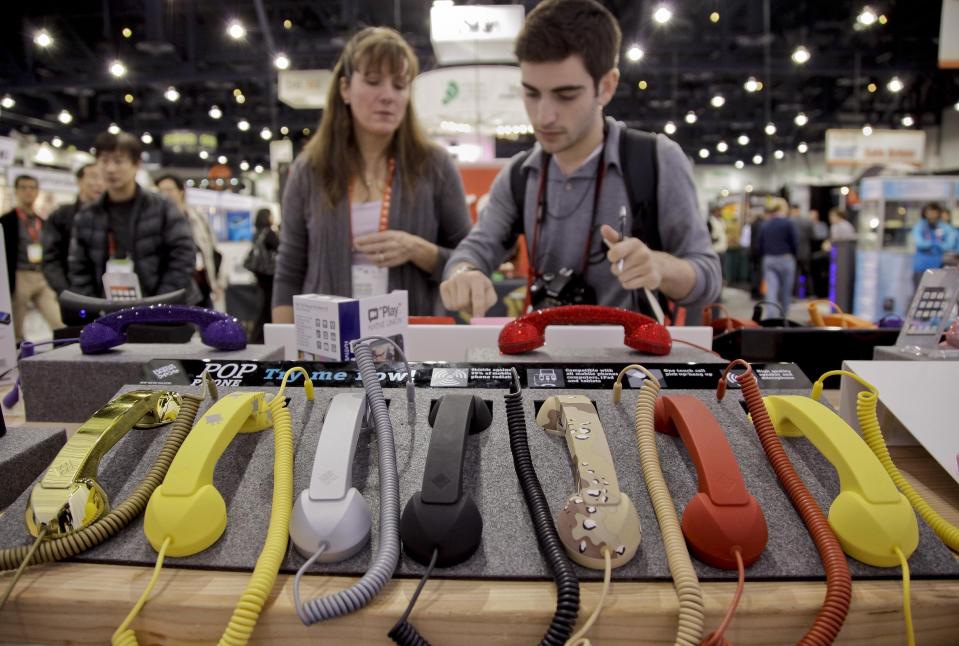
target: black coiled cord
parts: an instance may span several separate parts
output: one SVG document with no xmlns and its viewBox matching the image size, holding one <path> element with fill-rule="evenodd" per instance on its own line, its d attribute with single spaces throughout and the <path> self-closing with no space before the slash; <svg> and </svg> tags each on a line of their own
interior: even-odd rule
<svg viewBox="0 0 959 646">
<path fill-rule="evenodd" d="M 430 646 L 429 642 L 421 636 L 413 625 L 407 620 L 422 590 L 432 573 L 438 557 L 438 549 L 434 549 L 431 560 L 407 606 L 405 612 L 389 632 L 388 636 L 399 646 Z"/>
<path fill-rule="evenodd" d="M 513 388 L 505 397 L 510 446 L 515 468 L 542 552 L 553 574 L 557 590 L 557 608 L 552 621 L 540 644 L 544 646 L 562 646 L 571 635 L 578 616 L 580 597 L 578 578 L 558 536 L 552 516 L 532 462 L 527 437 L 527 428 L 523 409 L 522 394 L 518 376 L 514 369 Z"/>
</svg>

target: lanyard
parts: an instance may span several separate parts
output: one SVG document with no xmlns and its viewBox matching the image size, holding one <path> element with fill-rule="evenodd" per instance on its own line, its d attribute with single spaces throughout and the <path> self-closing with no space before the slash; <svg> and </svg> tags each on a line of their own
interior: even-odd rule
<svg viewBox="0 0 959 646">
<path fill-rule="evenodd" d="M 33 243 L 39 242 L 42 222 L 38 216 L 34 215 L 32 219 L 19 206 L 16 210 L 17 216 L 24 225 Z"/>
<path fill-rule="evenodd" d="M 392 188 L 396 166 L 395 159 L 391 157 L 387 161 L 388 168 L 387 181 L 381 199 L 381 205 L 379 223 L 379 232 L 386 231 L 389 227 L 389 212 L 392 194 Z M 353 240 L 352 224 L 353 184 L 351 181 L 348 194 L 350 209 L 350 239 Z"/>
<path fill-rule="evenodd" d="M 536 276 L 540 274 L 536 268 L 538 244 L 541 224 L 547 213 L 547 201 L 548 172 L 551 156 L 543 152 L 538 190 L 536 212 L 532 244 L 530 251 L 529 268 L 527 279 L 527 301 L 525 310 L 529 308 L 530 290 Z M 598 164 L 594 188 L 594 196 L 590 224 L 581 262 L 580 274 L 585 278 L 588 268 L 588 261 L 593 238 L 595 221 L 606 167 L 605 160 L 605 152 L 606 132 L 604 128 L 603 144 L 598 156 Z M 522 218 L 525 214 L 518 214 Z"/>
</svg>

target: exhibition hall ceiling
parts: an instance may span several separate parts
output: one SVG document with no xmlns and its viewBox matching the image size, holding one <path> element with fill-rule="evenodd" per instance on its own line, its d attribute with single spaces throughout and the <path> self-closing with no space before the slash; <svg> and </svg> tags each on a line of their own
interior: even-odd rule
<svg viewBox="0 0 959 646">
<path fill-rule="evenodd" d="M 114 124 L 142 136 L 158 151 L 161 134 L 177 128 L 217 134 L 218 146 L 208 164 L 223 154 L 230 164 L 267 162 L 270 140 L 288 136 L 297 148 L 318 123 L 319 110 L 295 110 L 276 100 L 277 57 L 284 54 L 291 69 L 329 69 L 348 36 L 362 25 L 388 25 L 400 30 L 415 49 L 425 70 L 438 67 L 429 37 L 430 0 L 386 0 L 219 2 L 208 0 L 111 0 L 76 2 L 38 0 L 7 4 L 1 23 L 3 54 L 0 58 L 0 133 L 16 129 L 44 141 L 86 149 L 96 133 Z M 606 1 L 623 29 L 622 81 L 607 113 L 640 128 L 670 133 L 698 163 L 727 163 L 760 155 L 764 163 L 773 163 L 778 150 L 791 151 L 805 141 L 813 149 L 821 145 L 826 127 L 905 127 L 937 126 L 943 109 L 953 109 L 959 99 L 957 72 L 937 69 L 940 2 L 863 2 L 791 0 L 675 0 L 670 2 Z M 530 137 L 498 142 L 501 155 L 526 147 Z M 522 2 L 528 14 L 536 2 Z"/>
</svg>

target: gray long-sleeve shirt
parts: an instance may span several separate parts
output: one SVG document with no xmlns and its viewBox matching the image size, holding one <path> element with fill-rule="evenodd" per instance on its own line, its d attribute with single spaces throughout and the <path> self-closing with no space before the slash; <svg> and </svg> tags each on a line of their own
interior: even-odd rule
<svg viewBox="0 0 959 646">
<path fill-rule="evenodd" d="M 595 221 L 591 223 L 598 158 L 591 158 L 569 176 L 565 176 L 553 158 L 550 162 L 546 192 L 547 212 L 541 224 L 535 258 L 530 254 L 531 265 L 539 273 L 554 272 L 565 267 L 579 270 L 591 225 L 593 229 L 586 281 L 595 291 L 598 304 L 631 308 L 633 299 L 630 291 L 623 289 L 611 270 L 599 229 L 604 223 L 618 230 L 620 209 L 630 204 L 620 164 L 620 134 L 626 125 L 606 117 L 607 133 L 602 162 L 606 165 Z M 713 250 L 705 220 L 700 212 L 690 164 L 678 145 L 664 136 L 657 136 L 658 184 L 657 188 L 658 222 L 663 251 L 691 262 L 696 276 L 694 287 L 686 297 L 677 302 L 695 312 L 718 298 L 722 281 L 718 257 Z M 458 262 L 469 262 L 488 275 L 505 259 L 511 248 L 515 219 L 519 217 L 510 186 L 510 170 L 515 160 L 500 170 L 491 189 L 489 202 L 472 231 L 455 249 L 446 266 L 447 274 Z M 537 143 L 523 165 L 528 169 L 523 217 L 528 249 L 533 243 L 540 172 L 543 154 Z M 626 235 L 632 230 L 632 214 L 627 214 Z"/>
</svg>

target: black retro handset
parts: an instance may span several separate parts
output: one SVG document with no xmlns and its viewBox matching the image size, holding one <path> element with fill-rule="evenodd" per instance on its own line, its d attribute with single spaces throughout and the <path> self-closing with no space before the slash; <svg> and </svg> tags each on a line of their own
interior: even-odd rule
<svg viewBox="0 0 959 646">
<path fill-rule="evenodd" d="M 422 489 L 411 497 L 402 514 L 400 532 L 406 554 L 423 565 L 430 563 L 436 550 L 436 567 L 448 567 L 467 560 L 479 546 L 483 525 L 479 511 L 471 497 L 462 491 L 462 479 L 467 435 L 481 432 L 490 426 L 492 416 L 486 404 L 479 396 L 453 394 L 442 397 L 430 413 L 429 420 L 433 429 L 428 450 Z"/>
</svg>

